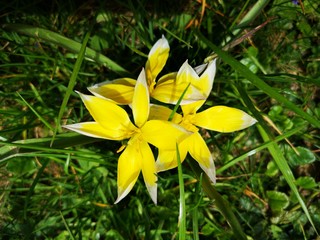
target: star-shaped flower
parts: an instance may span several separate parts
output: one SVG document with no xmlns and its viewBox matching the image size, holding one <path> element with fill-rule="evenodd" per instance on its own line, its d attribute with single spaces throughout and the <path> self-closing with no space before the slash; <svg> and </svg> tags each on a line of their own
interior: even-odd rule
<svg viewBox="0 0 320 240">
<path fill-rule="evenodd" d="M 169 44 L 166 38 L 162 36 L 151 49 L 148 55 L 148 59 L 146 63 L 146 77 L 147 83 L 151 97 L 165 103 L 176 104 L 183 92 L 188 88 L 184 95 L 183 99 L 180 104 L 185 104 L 200 100 L 206 99 L 210 91 L 208 87 L 212 85 L 216 70 L 216 60 L 210 62 L 204 72 L 199 77 L 197 72 L 189 65 L 187 61 L 182 65 L 178 72 L 169 73 L 163 76 L 157 81 L 157 77 L 164 67 L 169 55 Z M 119 104 L 131 104 L 133 96 L 136 80 L 129 78 L 122 78 L 111 81 L 100 83 L 88 88 L 94 95 L 109 99 Z M 200 72 L 205 68 L 203 64 Z"/>
<path fill-rule="evenodd" d="M 123 199 L 131 190 L 136 182 L 141 171 L 148 191 L 155 204 L 157 201 L 157 181 L 155 160 L 151 149 L 149 143 L 162 150 L 174 151 L 177 143 L 179 143 L 190 134 L 182 127 L 172 122 L 164 120 L 148 120 L 150 108 L 149 101 L 149 89 L 146 80 L 146 75 L 144 70 L 142 70 L 135 84 L 132 102 L 131 106 L 132 110 L 134 123 L 132 123 L 126 111 L 112 101 L 101 97 L 86 95 L 80 93 L 82 100 L 92 116 L 94 120 L 93 122 L 87 122 L 63 126 L 66 128 L 91 137 L 101 138 L 113 140 L 121 140 L 128 139 L 127 145 L 119 158 L 118 165 L 118 196 L 116 203 Z"/>
<path fill-rule="evenodd" d="M 194 133 L 179 144 L 179 150 L 181 161 L 184 160 L 188 152 L 198 162 L 200 166 L 209 177 L 214 184 L 216 180 L 214 162 L 211 153 L 199 132 L 199 128 L 226 133 L 241 130 L 250 126 L 256 123 L 256 120 L 246 113 L 239 109 L 223 106 L 215 106 L 198 113 L 197 112 L 204 103 L 204 100 L 181 106 L 183 115 L 176 113 L 173 118 L 172 121 L 182 126 L 187 130 Z M 158 173 L 173 168 L 177 166 L 176 151 L 174 150 L 160 150 L 156 164 Z M 166 107 L 157 105 L 153 105 L 150 114 L 150 119 L 168 119 L 172 111 L 172 110 Z"/>
</svg>

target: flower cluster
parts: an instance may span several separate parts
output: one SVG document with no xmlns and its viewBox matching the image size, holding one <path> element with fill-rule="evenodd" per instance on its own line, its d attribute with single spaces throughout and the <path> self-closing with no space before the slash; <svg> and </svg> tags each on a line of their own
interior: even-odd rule
<svg viewBox="0 0 320 240">
<path fill-rule="evenodd" d="M 150 50 L 145 67 L 138 76 L 137 80 L 129 78 L 122 78 L 101 83 L 88 88 L 93 95 L 79 94 L 86 107 L 95 121 L 74 124 L 63 126 L 68 129 L 92 137 L 114 140 L 128 140 L 118 160 L 118 196 L 116 203 L 123 199 L 132 189 L 141 171 L 148 191 L 154 203 L 157 203 L 157 173 L 163 171 L 177 167 L 177 159 L 176 146 L 178 146 L 181 162 L 185 159 L 188 152 L 196 161 L 215 184 L 215 168 L 212 156 L 204 140 L 199 132 L 199 127 L 214 131 L 223 132 L 232 132 L 246 128 L 254 124 L 256 120 L 241 110 L 224 106 L 214 106 L 201 112 L 197 112 L 205 102 L 211 91 L 216 71 L 216 60 L 207 64 L 199 66 L 194 69 L 186 61 L 180 68 L 178 72 L 169 73 L 157 79 L 169 56 L 169 44 L 163 35 Z M 150 104 L 150 97 L 164 103 L 175 104 L 180 101 L 182 115 L 174 113 L 172 119 L 168 120 L 172 113 L 171 109 L 162 105 Z M 120 105 L 130 105 L 132 112 L 132 122 L 129 115 Z M 156 161 L 149 144 L 158 148 L 158 155 Z"/>
</svg>

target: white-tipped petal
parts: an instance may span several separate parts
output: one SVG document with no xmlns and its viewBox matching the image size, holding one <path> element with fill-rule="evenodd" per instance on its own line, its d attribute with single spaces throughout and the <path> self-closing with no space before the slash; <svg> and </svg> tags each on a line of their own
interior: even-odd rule
<svg viewBox="0 0 320 240">
<path fill-rule="evenodd" d="M 198 126 L 209 130 L 221 132 L 232 132 L 244 129 L 256 123 L 257 121 L 249 115 L 243 111 L 238 109 L 224 106 L 214 106 L 196 114 L 193 119 L 194 120 L 194 124 Z"/>
<path fill-rule="evenodd" d="M 149 112 L 150 108 L 149 103 L 149 92 L 146 80 L 145 72 L 143 68 L 137 80 L 132 101 L 132 108 L 134 121 L 136 126 L 141 127 L 142 127 L 147 120 L 149 116 Z"/>
</svg>

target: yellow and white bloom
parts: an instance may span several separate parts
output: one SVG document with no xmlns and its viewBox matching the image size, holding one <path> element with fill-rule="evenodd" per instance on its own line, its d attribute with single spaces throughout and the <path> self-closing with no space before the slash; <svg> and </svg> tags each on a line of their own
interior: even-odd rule
<svg viewBox="0 0 320 240">
<path fill-rule="evenodd" d="M 164 67 L 169 55 L 170 46 L 167 40 L 163 35 L 151 49 L 148 55 L 148 59 L 145 66 L 147 83 L 151 97 L 165 103 L 176 104 L 179 99 L 188 86 L 187 92 L 185 93 L 181 104 L 186 104 L 201 100 L 205 100 L 209 95 L 216 71 L 216 60 L 210 62 L 204 72 L 199 77 L 196 71 L 189 65 L 187 61 L 181 67 L 178 72 L 174 72 L 164 75 L 157 82 L 157 77 Z M 94 95 L 109 99 L 119 104 L 131 104 L 133 96 L 136 80 L 129 78 L 122 78 L 111 81 L 100 83 L 88 88 Z M 202 64 L 202 68 L 198 68 L 203 70 L 204 66 Z"/>
<path fill-rule="evenodd" d="M 226 133 L 241 130 L 250 126 L 256 123 L 256 120 L 246 113 L 239 109 L 223 106 L 217 106 L 211 107 L 197 114 L 197 110 L 204 104 L 205 100 L 181 106 L 182 108 L 183 115 L 177 114 L 176 112 L 172 121 L 182 126 L 187 130 L 194 133 L 179 144 L 179 149 L 181 161 L 184 160 L 188 152 L 198 162 L 200 166 L 209 177 L 214 184 L 216 180 L 214 162 L 211 153 L 202 137 L 199 133 L 199 128 Z M 157 170 L 159 172 L 171 169 L 177 166 L 176 151 L 174 150 L 160 150 L 156 164 Z M 153 105 L 151 109 L 150 118 L 153 119 L 168 119 L 172 110 L 163 106 Z"/>
<path fill-rule="evenodd" d="M 174 151 L 176 147 L 176 143 L 179 143 L 190 134 L 182 127 L 174 123 L 162 120 L 148 120 L 150 108 L 149 101 L 149 89 L 146 80 L 146 75 L 143 69 L 134 85 L 134 90 L 131 104 L 134 123 L 132 123 L 126 111 L 112 101 L 101 97 L 86 95 L 79 93 L 86 107 L 92 116 L 94 121 L 63 126 L 68 129 L 92 137 L 114 140 L 121 140 L 128 139 L 127 145 L 119 158 L 118 165 L 118 196 L 116 203 L 123 199 L 131 190 L 136 182 L 141 170 L 148 191 L 153 201 L 157 203 L 157 181 L 155 160 L 151 149 L 149 143 L 163 150 Z"/>
</svg>

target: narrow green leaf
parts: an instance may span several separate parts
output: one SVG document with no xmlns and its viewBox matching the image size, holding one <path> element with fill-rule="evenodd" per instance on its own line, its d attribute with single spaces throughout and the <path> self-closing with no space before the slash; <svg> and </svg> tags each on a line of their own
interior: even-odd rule
<svg viewBox="0 0 320 240">
<path fill-rule="evenodd" d="M 281 150 L 277 144 L 275 143 L 274 143 L 268 147 L 269 151 L 281 172 L 286 180 L 292 191 L 294 195 L 295 195 L 299 202 L 309 221 L 316 232 L 318 234 L 317 230 L 310 215 L 307 207 L 304 201 L 300 195 L 296 185 L 295 184 L 295 179 L 293 174 L 286 160 L 283 155 Z M 269 136 L 265 130 L 261 126 L 257 125 L 259 131 L 264 141 L 266 142 L 271 140 Z"/>
<path fill-rule="evenodd" d="M 69 236 L 67 237 L 69 237 L 73 240 L 75 240 L 75 236 L 74 235 L 70 229 L 67 222 L 64 217 L 61 211 L 59 211 L 60 213 L 60 215 L 67 230 L 69 234 Z"/>
<path fill-rule="evenodd" d="M 241 30 L 242 29 L 250 24 L 261 12 L 266 7 L 270 0 L 258 0 L 254 5 L 248 12 L 241 20 L 234 31 L 233 30 L 233 35 L 234 35 L 238 34 Z"/>
<path fill-rule="evenodd" d="M 181 42 L 185 44 L 188 48 L 192 48 L 192 45 L 189 45 L 191 44 L 185 41 L 181 38 L 168 29 L 162 25 L 159 24 L 158 27 L 163 30 L 165 31 L 172 36 Z"/>
<path fill-rule="evenodd" d="M 186 238 L 186 210 L 185 199 L 184 184 L 182 168 L 180 159 L 180 155 L 179 151 L 178 144 L 176 144 L 177 161 L 178 165 L 178 175 L 179 181 L 180 199 L 179 218 L 179 240 L 185 240 Z"/>
<path fill-rule="evenodd" d="M 246 67 L 240 63 L 234 58 L 224 51 L 223 51 L 211 42 L 203 35 L 198 31 L 197 34 L 201 41 L 203 41 L 210 48 L 216 53 L 217 53 L 219 57 L 229 65 L 236 71 L 237 71 L 258 88 L 260 89 L 268 95 L 284 105 L 289 109 L 293 111 L 300 116 L 305 119 L 310 123 L 319 128 L 320 126 L 320 121 L 316 119 L 298 107 L 296 105 L 280 94 L 270 86 L 253 73 Z"/>
<path fill-rule="evenodd" d="M 0 149 L 0 164 L 14 157 L 21 156 L 35 152 L 42 151 L 61 153 L 75 153 L 71 150 L 62 149 L 71 146 L 79 145 L 101 141 L 101 139 L 98 139 L 89 137 L 75 133 L 66 133 L 57 135 L 53 144 L 51 148 L 50 146 L 52 139 L 51 137 L 45 138 L 39 138 L 23 140 L 17 141 L 12 143 L 6 142 L 0 142 L 0 145 L 4 145 Z"/>
<path fill-rule="evenodd" d="M 46 160 L 42 162 L 42 166 L 41 167 L 37 173 L 36 176 L 33 181 L 31 186 L 30 187 L 25 200 L 24 207 L 24 219 L 27 220 L 27 211 L 29 204 L 32 193 L 33 194 L 35 187 L 37 184 L 40 178 L 40 177 L 44 171 L 49 162 L 49 161 L 47 158 Z"/>
<path fill-rule="evenodd" d="M 168 121 L 171 121 L 173 119 L 174 115 L 177 111 L 183 98 L 191 83 L 189 83 L 185 90 L 183 92 L 179 99 L 175 105 L 174 108 L 171 113 L 168 119 Z"/>
<path fill-rule="evenodd" d="M 18 92 L 17 91 L 17 94 L 27 106 L 29 108 L 30 108 L 33 113 L 39 118 L 42 123 L 52 131 L 54 131 L 53 127 L 35 110 Z"/>
<path fill-rule="evenodd" d="M 310 215 L 305 203 L 300 195 L 296 185 L 295 184 L 295 179 L 293 174 L 282 152 L 282 151 L 278 145 L 274 140 L 272 133 L 262 117 L 260 113 L 256 108 L 252 102 L 249 97 L 241 86 L 239 86 L 239 92 L 241 93 L 242 99 L 246 105 L 251 111 L 260 123 L 256 125 L 264 142 L 272 142 L 268 147 L 270 153 L 284 177 L 289 186 L 299 202 L 309 221 L 317 233 L 317 230 Z"/>
<path fill-rule="evenodd" d="M 271 141 L 267 142 L 264 143 L 257 147 L 252 149 L 245 153 L 233 159 L 228 162 L 223 166 L 218 169 L 217 169 L 216 173 L 219 174 L 226 170 L 237 163 L 259 152 L 264 149 L 269 147 L 270 145 L 278 142 L 290 137 L 291 136 L 299 132 L 306 127 L 303 125 L 300 126 L 295 128 L 289 131 L 282 134 L 283 135 L 278 136 Z"/>
<path fill-rule="evenodd" d="M 5 24 L 1 26 L 5 29 L 17 32 L 37 39 L 41 39 L 57 45 L 67 49 L 75 53 L 79 53 L 81 46 L 83 45 L 62 35 L 42 28 L 21 24 Z M 109 68 L 110 70 L 115 72 L 122 76 L 130 74 L 126 70 L 115 62 L 102 54 L 97 52 L 90 48 L 86 48 L 85 55 L 88 59 L 90 59 Z"/>
<path fill-rule="evenodd" d="M 84 58 L 86 47 L 88 41 L 90 36 L 90 35 L 89 31 L 85 36 L 76 62 L 66 91 L 65 97 L 64 95 L 63 101 L 60 107 L 60 109 L 57 120 L 57 126 L 53 135 L 52 140 L 53 141 L 57 132 L 60 128 L 60 122 L 64 113 L 70 96 L 73 91 L 74 85 L 75 87 L 77 77 L 80 70 L 81 65 Z"/>
<path fill-rule="evenodd" d="M 234 234 L 238 240 L 246 240 L 247 238 L 242 229 L 241 226 L 233 212 L 232 213 L 231 207 L 226 200 L 224 200 L 222 196 L 217 192 L 216 188 L 212 184 L 206 174 L 203 174 L 202 181 L 202 186 L 207 195 L 210 199 L 214 200 L 214 203 L 217 208 L 224 217 L 232 229 Z M 199 180 L 202 174 L 202 170 L 199 166 L 195 161 L 188 161 L 189 164 L 191 168 L 196 175 Z"/>
</svg>

